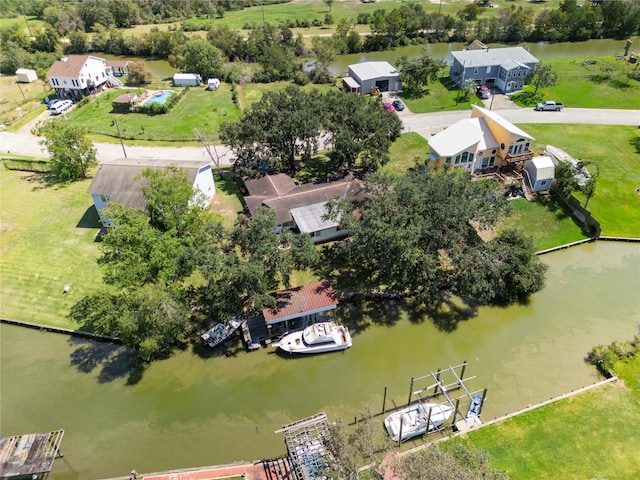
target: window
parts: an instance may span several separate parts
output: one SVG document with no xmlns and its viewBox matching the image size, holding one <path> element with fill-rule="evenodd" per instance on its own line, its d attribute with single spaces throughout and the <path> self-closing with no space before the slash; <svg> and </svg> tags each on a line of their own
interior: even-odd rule
<svg viewBox="0 0 640 480">
<path fill-rule="evenodd" d="M 478 69 L 476 66 L 474 69 L 474 74 L 478 74 Z"/>
<path fill-rule="evenodd" d="M 465 151 L 455 156 L 455 165 L 472 162 L 474 158 L 474 153 Z"/>
<path fill-rule="evenodd" d="M 484 168 L 488 168 L 493 167 L 495 160 L 495 156 L 490 156 L 492 157 L 486 157 L 482 158 L 481 167 Z"/>
<path fill-rule="evenodd" d="M 548 180 L 545 180 L 541 181 L 541 186 L 546 185 L 547 181 Z"/>
<path fill-rule="evenodd" d="M 105 204 L 109 202 L 110 198 L 110 195 L 100 195 L 100 198 L 101 202 Z"/>
<path fill-rule="evenodd" d="M 487 74 L 490 73 L 491 69 L 491 66 L 487 66 L 486 71 Z"/>
</svg>

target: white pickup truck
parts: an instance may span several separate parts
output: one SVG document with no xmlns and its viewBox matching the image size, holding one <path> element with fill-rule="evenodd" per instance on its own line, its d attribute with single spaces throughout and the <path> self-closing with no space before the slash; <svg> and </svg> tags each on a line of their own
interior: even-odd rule
<svg viewBox="0 0 640 480">
<path fill-rule="evenodd" d="M 534 109 L 534 110 L 539 111 L 560 111 L 564 108 L 562 103 L 558 103 L 554 101 L 544 101 L 546 102 L 538 103 Z"/>
</svg>

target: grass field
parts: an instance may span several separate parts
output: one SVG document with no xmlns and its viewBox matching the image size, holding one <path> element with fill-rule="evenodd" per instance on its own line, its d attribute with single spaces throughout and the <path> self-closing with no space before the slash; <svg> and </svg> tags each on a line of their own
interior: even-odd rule
<svg viewBox="0 0 640 480">
<path fill-rule="evenodd" d="M 557 81 L 555 86 L 540 89 L 538 93 L 546 99 L 555 99 L 562 102 L 566 107 L 581 108 L 609 108 L 640 109 L 640 81 L 623 77 L 617 70 L 627 68 L 629 72 L 632 66 L 625 66 L 622 60 L 611 57 L 600 57 L 592 60 L 596 62 L 595 64 L 584 64 L 585 57 L 577 59 L 566 58 L 544 60 L 557 75 Z M 613 69 L 608 79 L 602 70 L 607 65 Z M 533 87 L 529 86 L 524 91 L 534 91 Z"/>
<path fill-rule="evenodd" d="M 112 113 L 111 100 L 124 92 L 120 90 L 108 90 L 87 104 L 73 109 L 66 115 L 67 121 L 86 127 L 91 135 L 97 135 L 100 141 L 104 141 L 104 137 L 109 138 L 113 141 L 118 141 L 118 134 L 114 122 L 116 118 L 123 139 L 152 142 L 157 145 L 161 142 L 197 142 L 193 130 L 197 128 L 206 133 L 217 132 L 222 122 L 237 120 L 241 111 L 231 102 L 230 84 L 222 84 L 217 91 L 208 91 L 203 87 L 191 88 L 167 114 L 152 116 L 142 113 Z M 178 92 L 180 88 L 164 87 Z"/>
<path fill-rule="evenodd" d="M 17 83 L 17 77 L 14 75 L 0 75 L 0 123 L 10 128 L 19 125 L 27 119 L 40 113 L 46 108 L 42 100 L 44 97 L 53 92 L 49 85 L 41 80 L 30 83 Z"/>
<path fill-rule="evenodd" d="M 596 190 L 588 205 L 588 209 L 601 225 L 603 235 L 630 237 L 640 237 L 640 173 L 638 166 L 640 159 L 640 131 L 634 127 L 593 125 L 564 125 L 559 129 L 557 125 L 545 124 L 528 124 L 519 126 L 538 140 L 532 147 L 533 151 L 540 152 L 548 144 L 560 147 L 575 158 L 593 161 L 599 165 L 600 175 L 597 181 Z M 580 192 L 574 195 L 584 205 L 586 199 Z M 595 172 L 596 168 L 591 166 L 590 171 Z"/>
<path fill-rule="evenodd" d="M 475 446 L 487 450 L 492 456 L 491 466 L 505 470 L 513 480 L 526 479 L 591 479 L 626 480 L 637 477 L 640 470 L 640 431 L 637 427 L 640 423 L 640 356 L 632 360 L 618 363 L 614 370 L 621 379 L 616 383 L 601 387 L 553 404 L 548 405 L 498 424 L 486 427 L 469 434 L 468 441 Z"/>
<path fill-rule="evenodd" d="M 36 323 L 74 328 L 78 326 L 67 318 L 71 306 L 102 284 L 101 274 L 97 266 L 98 246 L 96 235 L 99 230 L 98 216 L 86 191 L 90 181 L 86 180 L 66 185 L 48 185 L 43 175 L 4 170 L 0 171 L 0 198 L 2 207 L 0 275 L 2 282 L 0 313 L 1 317 L 30 321 Z M 63 288 L 67 283 L 70 287 L 69 292 L 64 295 Z"/>
</svg>

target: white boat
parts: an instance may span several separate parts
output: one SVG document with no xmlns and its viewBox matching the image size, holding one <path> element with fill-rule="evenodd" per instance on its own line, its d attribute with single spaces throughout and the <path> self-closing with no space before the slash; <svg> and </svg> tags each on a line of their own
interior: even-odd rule
<svg viewBox="0 0 640 480">
<path fill-rule="evenodd" d="M 349 332 L 346 327 L 338 325 L 334 322 L 320 322 L 312 325 L 302 330 L 289 333 L 282 337 L 277 346 L 282 350 L 289 353 L 299 353 L 308 354 L 329 352 L 343 350 L 352 346 L 352 340 Z"/>
<path fill-rule="evenodd" d="M 472 402 L 468 410 L 466 417 L 467 419 L 476 416 L 478 416 L 480 412 L 480 408 L 483 400 L 481 395 L 477 395 L 473 397 Z"/>
<path fill-rule="evenodd" d="M 240 327 L 241 323 L 234 318 L 225 323 L 218 323 L 206 332 L 201 335 L 201 339 L 206 346 L 213 348 L 224 342 L 226 340 Z"/>
<path fill-rule="evenodd" d="M 405 441 L 411 438 L 424 434 L 428 431 L 434 430 L 448 420 L 455 409 L 451 406 L 446 404 L 418 403 L 391 414 L 384 421 L 385 427 L 392 440 L 397 442 L 401 433 L 402 437 L 401 440 Z"/>
<path fill-rule="evenodd" d="M 547 145 L 546 149 L 546 153 L 552 160 L 556 166 L 559 162 L 567 162 L 571 164 L 573 174 L 577 181 L 579 186 L 584 186 L 591 176 L 583 162 L 575 159 L 563 150 L 555 146 Z"/>
</svg>

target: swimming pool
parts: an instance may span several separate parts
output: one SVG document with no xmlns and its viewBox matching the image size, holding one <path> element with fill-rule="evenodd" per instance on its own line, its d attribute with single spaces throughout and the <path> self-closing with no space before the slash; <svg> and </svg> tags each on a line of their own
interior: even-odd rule
<svg viewBox="0 0 640 480">
<path fill-rule="evenodd" d="M 161 105 L 165 103 L 168 98 L 175 92 L 171 91 L 162 91 L 154 94 L 150 99 L 143 103 L 146 107 L 154 103 L 157 103 Z"/>
</svg>

